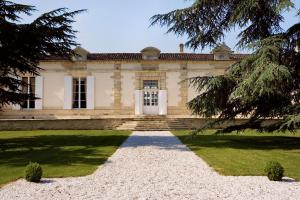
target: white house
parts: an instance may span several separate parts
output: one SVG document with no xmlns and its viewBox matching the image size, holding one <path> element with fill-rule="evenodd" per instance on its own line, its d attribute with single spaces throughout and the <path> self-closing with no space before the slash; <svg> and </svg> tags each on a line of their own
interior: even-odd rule
<svg viewBox="0 0 300 200">
<path fill-rule="evenodd" d="M 224 44 L 215 48 L 211 54 L 204 54 L 184 53 L 182 44 L 179 53 L 162 53 L 159 49 L 152 47 L 148 47 L 144 49 L 139 53 L 91 53 L 80 47 L 76 47 L 75 52 L 79 55 L 72 58 L 48 58 L 41 61 L 39 66 L 43 69 L 38 77 L 26 76 L 22 79 L 28 82 L 30 87 L 22 89 L 26 92 L 34 94 L 41 99 L 35 100 L 29 99 L 21 105 L 14 105 L 5 109 L 5 111 L 0 114 L 0 118 L 22 118 L 49 119 L 82 118 L 129 117 L 153 115 L 174 116 L 187 116 L 191 114 L 186 107 L 186 103 L 198 94 L 196 91 L 188 85 L 187 78 L 198 76 L 215 75 L 223 74 L 225 69 L 245 56 L 241 54 L 235 54 Z"/>
</svg>

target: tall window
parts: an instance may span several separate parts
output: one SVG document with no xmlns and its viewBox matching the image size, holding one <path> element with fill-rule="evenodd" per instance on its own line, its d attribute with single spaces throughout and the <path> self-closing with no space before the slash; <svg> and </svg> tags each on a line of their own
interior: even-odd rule
<svg viewBox="0 0 300 200">
<path fill-rule="evenodd" d="M 144 106 L 158 106 L 158 93 L 157 89 L 159 88 L 158 84 L 158 80 L 145 80 L 143 81 L 144 89 Z"/>
<path fill-rule="evenodd" d="M 22 80 L 24 82 L 27 84 L 22 87 L 22 92 L 26 94 L 29 94 L 29 98 L 26 100 L 21 104 L 21 108 L 26 109 L 34 109 L 35 107 L 35 77 L 23 77 Z"/>
<path fill-rule="evenodd" d="M 73 100 L 72 107 L 76 109 L 76 108 L 78 109 L 82 108 L 86 108 L 86 78 L 73 78 Z"/>
</svg>

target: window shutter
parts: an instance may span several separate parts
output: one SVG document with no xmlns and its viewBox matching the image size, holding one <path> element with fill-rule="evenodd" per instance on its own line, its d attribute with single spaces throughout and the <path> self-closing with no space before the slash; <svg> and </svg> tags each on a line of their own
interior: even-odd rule
<svg viewBox="0 0 300 200">
<path fill-rule="evenodd" d="M 87 109 L 94 109 L 95 105 L 94 100 L 95 102 L 95 77 L 93 76 L 88 76 L 87 79 Z"/>
<path fill-rule="evenodd" d="M 72 109 L 72 76 L 65 76 L 64 79 L 64 109 L 68 109 L 68 110 Z"/>
<path fill-rule="evenodd" d="M 43 98 L 42 100 L 43 96 L 43 78 L 42 76 L 38 76 L 36 77 L 35 78 L 35 96 L 40 99 L 36 99 L 35 102 L 35 109 L 42 109 L 43 107 Z"/>
<path fill-rule="evenodd" d="M 167 90 L 160 90 L 159 93 L 159 115 L 167 115 Z"/>
<path fill-rule="evenodd" d="M 135 90 L 135 115 L 142 115 L 143 113 L 143 90 Z"/>
</svg>

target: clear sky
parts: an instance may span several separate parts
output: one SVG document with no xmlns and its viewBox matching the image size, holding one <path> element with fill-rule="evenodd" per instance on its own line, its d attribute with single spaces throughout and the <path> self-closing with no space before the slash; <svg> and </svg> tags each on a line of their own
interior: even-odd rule
<svg viewBox="0 0 300 200">
<path fill-rule="evenodd" d="M 146 46 L 153 46 L 159 48 L 163 52 L 179 52 L 178 44 L 186 42 L 186 38 L 178 37 L 173 34 L 165 34 L 167 28 L 158 26 L 149 27 L 150 23 L 149 18 L 156 14 L 161 14 L 175 9 L 187 7 L 194 1 L 176 0 L 10 0 L 14 2 L 32 5 L 36 6 L 37 11 L 33 16 L 24 18 L 25 21 L 30 21 L 35 17 L 44 12 L 50 11 L 57 8 L 66 7 L 72 10 L 87 9 L 88 11 L 77 16 L 74 25 L 74 29 L 78 31 L 77 36 L 77 41 L 83 47 L 92 52 L 138 52 Z M 295 17 L 297 11 L 293 10 L 285 13 L 286 19 L 282 26 L 286 28 L 300 20 Z M 233 49 L 237 41 L 236 37 L 237 33 L 231 32 L 225 37 L 225 43 Z M 296 2 L 296 9 L 300 9 L 300 0 L 293 0 Z M 210 49 L 206 49 L 202 52 L 210 52 Z M 185 52 L 192 52 L 186 48 Z"/>
</svg>

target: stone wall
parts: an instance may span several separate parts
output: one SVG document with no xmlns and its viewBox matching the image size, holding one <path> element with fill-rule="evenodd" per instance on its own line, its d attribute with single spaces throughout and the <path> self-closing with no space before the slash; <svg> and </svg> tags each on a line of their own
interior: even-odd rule
<svg viewBox="0 0 300 200">
<path fill-rule="evenodd" d="M 0 130 L 12 130 L 10 131 L 17 130 L 99 130 L 114 129 L 126 121 L 131 121 L 136 119 L 134 118 L 108 118 L 106 119 L 66 119 L 44 120 L 40 120 L 36 119 L 30 120 L 29 119 L 23 120 L 0 120 Z M 197 129 L 213 119 L 195 118 L 176 118 L 176 120 L 183 123 L 191 129 Z M 230 124 L 240 124 L 246 121 L 244 119 L 236 119 L 238 120 L 231 121 Z M 272 124 L 278 122 L 278 120 L 266 120 L 263 124 Z M 223 128 L 225 124 L 221 125 L 215 126 L 215 128 Z M 173 119 L 175 118 L 159 118 L 159 120 L 164 120 Z"/>
<path fill-rule="evenodd" d="M 212 121 L 216 119 L 195 118 L 182 118 L 181 121 L 187 125 L 192 129 L 198 129 L 200 128 L 207 123 Z M 238 119 L 222 124 L 216 125 L 213 127 L 217 129 L 219 128 L 223 128 L 229 125 L 237 125 L 242 124 L 246 122 L 246 119 Z M 274 119 L 270 120 L 265 120 L 263 123 L 263 125 L 268 125 L 273 124 L 278 122 L 278 120 Z"/>
<path fill-rule="evenodd" d="M 94 130 L 113 129 L 122 124 L 126 119 L 69 119 L 65 120 L 0 120 L 0 130 L 6 130 L 10 131 L 19 130 Z"/>
</svg>

